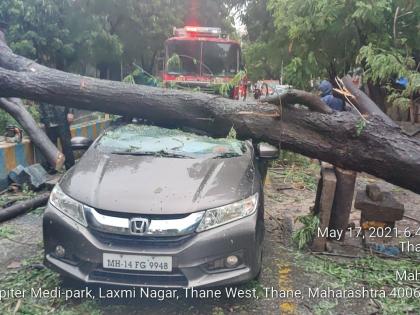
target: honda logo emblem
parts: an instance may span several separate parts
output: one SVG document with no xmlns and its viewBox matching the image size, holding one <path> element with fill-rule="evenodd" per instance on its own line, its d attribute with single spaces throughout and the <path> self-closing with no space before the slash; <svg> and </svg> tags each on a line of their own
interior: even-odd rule
<svg viewBox="0 0 420 315">
<path fill-rule="evenodd" d="M 130 221 L 130 232 L 133 234 L 143 234 L 146 232 L 147 232 L 149 225 L 149 220 L 145 218 L 132 218 Z"/>
</svg>

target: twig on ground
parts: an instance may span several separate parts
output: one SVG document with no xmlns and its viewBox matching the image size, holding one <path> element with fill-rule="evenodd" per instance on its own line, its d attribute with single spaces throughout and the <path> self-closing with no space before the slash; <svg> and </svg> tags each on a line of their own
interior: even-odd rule
<svg viewBox="0 0 420 315">
<path fill-rule="evenodd" d="M 348 255 L 335 253 L 321 252 L 310 252 L 311 255 L 316 255 L 314 256 L 321 255 L 332 256 L 336 257 L 351 258 L 355 259 L 362 258 L 364 257 L 360 256 Z"/>
<path fill-rule="evenodd" d="M 420 220 L 416 218 L 412 217 L 408 215 L 404 215 L 403 217 L 419 223 L 420 223 Z"/>
<path fill-rule="evenodd" d="M 5 193 L 10 191 L 10 187 L 7 187 L 7 188 L 1 191 L 0 190 L 0 195 L 4 194 Z"/>
<path fill-rule="evenodd" d="M 377 306 L 379 310 L 382 310 L 382 308 L 378 301 L 374 300 L 376 299 L 371 298 L 370 300 Z"/>
<path fill-rule="evenodd" d="M 267 213 L 269 217 L 273 219 L 279 226 L 281 229 L 282 227 L 282 225 L 281 224 L 276 217 L 272 214 L 266 209 L 265 208 L 265 213 Z"/>
<path fill-rule="evenodd" d="M 23 300 L 19 299 L 18 302 L 17 302 L 13 312 L 13 314 L 17 314 L 18 310 L 19 311 L 22 301 Z"/>
<path fill-rule="evenodd" d="M 6 236 L 1 237 L 10 241 L 21 245 L 30 246 L 36 246 L 39 244 L 35 243 L 28 243 L 19 241 Z"/>
</svg>

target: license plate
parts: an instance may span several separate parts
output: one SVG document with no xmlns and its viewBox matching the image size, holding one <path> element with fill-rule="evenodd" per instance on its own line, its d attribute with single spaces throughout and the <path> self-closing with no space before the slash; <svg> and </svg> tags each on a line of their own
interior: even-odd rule
<svg viewBox="0 0 420 315">
<path fill-rule="evenodd" d="M 155 256 L 133 255 L 103 253 L 103 268 L 112 269 L 134 270 L 145 271 L 153 271 L 172 272 L 172 257 L 168 256 Z"/>
</svg>

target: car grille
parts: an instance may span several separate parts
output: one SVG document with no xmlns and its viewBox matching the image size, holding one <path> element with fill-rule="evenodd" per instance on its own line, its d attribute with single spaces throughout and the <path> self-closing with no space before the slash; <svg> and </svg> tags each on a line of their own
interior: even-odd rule
<svg viewBox="0 0 420 315">
<path fill-rule="evenodd" d="M 85 205 L 84 209 L 87 222 L 90 229 L 108 234 L 116 234 L 128 236 L 136 236 L 140 238 L 148 237 L 153 240 L 158 238 L 169 238 L 177 240 L 181 236 L 191 235 L 195 234 L 196 229 L 200 223 L 205 211 L 196 212 L 180 215 L 167 215 L 163 216 L 149 215 L 137 215 L 125 213 L 121 213 L 105 212 Z M 131 240 L 131 237 L 126 240 Z"/>
<path fill-rule="evenodd" d="M 185 287 L 188 285 L 188 281 L 182 272 L 176 269 L 169 273 L 141 272 L 135 271 L 115 271 L 106 270 L 102 268 L 99 268 L 92 271 L 89 275 L 89 281 L 110 282 L 119 284 L 130 285 L 153 286 L 183 287 Z"/>
<path fill-rule="evenodd" d="M 108 246 L 124 246 L 147 247 L 175 247 L 180 246 L 184 244 L 194 237 L 195 234 L 191 234 L 182 236 L 164 237 L 142 237 L 131 235 L 122 235 L 110 233 L 103 232 L 91 229 L 91 232 L 97 239 Z"/>
</svg>

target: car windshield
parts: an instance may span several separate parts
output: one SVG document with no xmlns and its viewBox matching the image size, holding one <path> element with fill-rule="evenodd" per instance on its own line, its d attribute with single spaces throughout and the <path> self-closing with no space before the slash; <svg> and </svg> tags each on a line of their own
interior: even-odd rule
<svg viewBox="0 0 420 315">
<path fill-rule="evenodd" d="M 184 158 L 194 158 L 206 155 L 223 158 L 228 157 L 241 156 L 245 151 L 245 146 L 243 142 L 235 139 L 216 139 L 205 136 L 201 136 L 176 129 L 167 129 L 154 126 L 131 124 L 127 124 L 107 131 L 99 140 L 96 147 L 108 153 L 134 155 L 154 155 L 163 157 Z"/>
</svg>

